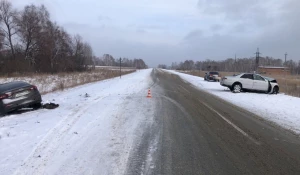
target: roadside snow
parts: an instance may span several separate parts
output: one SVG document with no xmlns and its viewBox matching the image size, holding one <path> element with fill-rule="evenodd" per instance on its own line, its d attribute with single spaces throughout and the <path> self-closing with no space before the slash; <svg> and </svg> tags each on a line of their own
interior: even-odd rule
<svg viewBox="0 0 300 175">
<path fill-rule="evenodd" d="M 154 115 L 154 102 L 146 98 L 147 89 L 152 82 L 150 75 L 152 69 L 147 69 L 123 76 L 122 79 L 116 78 L 88 84 L 76 87 L 62 92 L 50 93 L 42 97 L 45 102 L 52 102 L 60 104 L 59 108 L 52 110 L 43 109 L 19 114 L 15 114 L 0 118 L 0 175 L 21 174 L 99 174 L 122 174 L 125 170 L 130 150 L 133 148 L 134 142 L 141 132 L 143 123 L 151 123 Z"/>
<path fill-rule="evenodd" d="M 222 86 L 217 82 L 206 82 L 203 78 L 182 73 L 170 70 L 166 70 L 167 72 L 179 75 L 183 79 L 200 89 L 204 90 L 219 97 L 232 103 L 256 114 L 268 120 L 280 125 L 285 128 L 295 132 L 295 133 L 300 134 L 300 98 L 289 96 L 284 94 L 272 95 L 274 94 L 251 93 L 242 93 L 234 94 L 230 92 L 228 88 Z"/>
</svg>

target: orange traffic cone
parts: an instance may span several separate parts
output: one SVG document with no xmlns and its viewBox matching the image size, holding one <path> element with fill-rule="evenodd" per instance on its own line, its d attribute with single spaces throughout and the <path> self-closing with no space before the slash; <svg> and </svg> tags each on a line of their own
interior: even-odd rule
<svg viewBox="0 0 300 175">
<path fill-rule="evenodd" d="M 151 94 L 151 90 L 149 88 L 147 98 L 152 98 Z"/>
</svg>

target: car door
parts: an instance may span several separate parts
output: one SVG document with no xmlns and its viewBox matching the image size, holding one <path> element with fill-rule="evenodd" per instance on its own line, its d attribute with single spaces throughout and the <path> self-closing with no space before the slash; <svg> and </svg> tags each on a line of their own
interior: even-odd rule
<svg viewBox="0 0 300 175">
<path fill-rule="evenodd" d="M 241 82 L 244 89 L 247 89 L 252 90 L 253 88 L 253 81 L 254 83 L 253 78 L 253 74 L 245 74 L 240 77 L 240 82 Z"/>
<path fill-rule="evenodd" d="M 268 81 L 267 81 L 262 77 L 260 75 L 254 74 L 253 90 L 264 91 L 268 91 L 269 85 Z"/>
</svg>

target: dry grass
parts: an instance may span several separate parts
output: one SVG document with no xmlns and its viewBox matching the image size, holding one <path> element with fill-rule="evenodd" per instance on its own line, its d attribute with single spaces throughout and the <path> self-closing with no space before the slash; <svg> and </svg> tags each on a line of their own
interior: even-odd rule
<svg viewBox="0 0 300 175">
<path fill-rule="evenodd" d="M 56 74 L 40 74 L 30 73 L 21 75 L 19 74 L 8 75 L 2 76 L 0 78 L 0 83 L 2 83 L 14 81 L 24 81 L 37 86 L 42 95 L 51 92 L 62 90 L 80 85 L 103 80 L 119 76 L 120 72 L 116 70 L 106 70 L 100 69 L 102 70 L 95 69 L 97 70 L 85 72 L 60 73 Z M 122 75 L 128 74 L 136 71 L 134 70 L 124 70 L 123 72 L 122 70 Z"/>
<path fill-rule="evenodd" d="M 271 77 L 276 79 L 280 87 L 280 92 L 297 97 L 300 97 L 300 75 L 287 75 L 286 77 L 281 75 L 264 75 L 270 77 Z M 181 72 L 196 76 L 203 77 L 206 75 L 204 74 L 208 71 L 181 71 Z M 225 76 L 229 76 L 234 74 L 234 72 L 219 72 L 221 77 Z"/>
</svg>

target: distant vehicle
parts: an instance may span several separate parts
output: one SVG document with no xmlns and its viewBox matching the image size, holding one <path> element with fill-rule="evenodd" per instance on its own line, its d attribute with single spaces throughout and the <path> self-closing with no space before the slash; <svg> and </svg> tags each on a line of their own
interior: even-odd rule
<svg viewBox="0 0 300 175">
<path fill-rule="evenodd" d="M 238 75 L 232 76 L 226 76 L 222 78 L 220 83 L 221 85 L 229 88 L 232 92 L 237 93 L 241 92 L 243 90 L 256 91 L 263 92 L 272 93 L 276 94 L 279 93 L 279 86 L 277 82 L 274 78 L 265 77 L 258 74 L 247 73 L 243 73 Z"/>
<path fill-rule="evenodd" d="M 204 78 L 204 80 L 209 81 L 218 81 L 222 78 L 219 77 L 219 73 L 217 72 L 206 72 L 208 73 L 204 73 L 206 74 Z"/>
<path fill-rule="evenodd" d="M 33 108 L 37 108 L 41 107 L 41 100 L 42 102 L 41 96 L 36 86 L 20 81 L 16 81 L 12 82 L 3 84 L 0 84 L 0 115 L 4 115 L 9 112 L 23 108 L 28 107 Z"/>
</svg>

